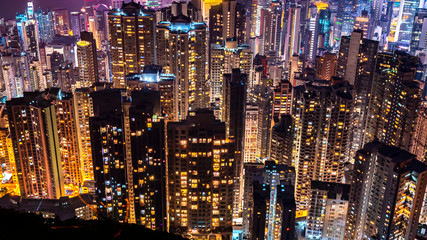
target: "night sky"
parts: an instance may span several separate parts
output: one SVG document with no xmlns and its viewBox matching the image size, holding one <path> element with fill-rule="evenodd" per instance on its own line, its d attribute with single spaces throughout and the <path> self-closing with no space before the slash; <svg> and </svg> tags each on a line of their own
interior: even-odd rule
<svg viewBox="0 0 427 240">
<path fill-rule="evenodd" d="M 83 0 L 34 0 L 35 5 L 37 10 L 39 6 L 44 10 L 48 8 L 52 9 L 55 8 L 66 8 L 72 11 L 80 9 L 83 5 Z M 10 19 L 15 17 L 17 12 L 24 12 L 26 6 L 27 0 L 0 0 L 0 18 Z"/>
</svg>

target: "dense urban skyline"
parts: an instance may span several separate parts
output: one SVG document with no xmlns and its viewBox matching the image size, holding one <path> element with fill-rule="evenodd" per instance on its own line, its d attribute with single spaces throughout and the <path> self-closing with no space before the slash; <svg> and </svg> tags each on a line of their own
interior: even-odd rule
<svg viewBox="0 0 427 240">
<path fill-rule="evenodd" d="M 27 0 L 0 4 L 7 12 L 0 11 L 0 208 L 39 214 L 54 229 L 72 219 L 84 221 L 70 227 L 86 227 L 86 220 L 95 220 L 97 224 L 135 224 L 123 228 L 148 229 L 176 234 L 177 238 L 220 240 L 330 240 L 427 239 L 427 4 L 422 0 L 142 0 L 92 0 L 61 2 Z"/>
</svg>

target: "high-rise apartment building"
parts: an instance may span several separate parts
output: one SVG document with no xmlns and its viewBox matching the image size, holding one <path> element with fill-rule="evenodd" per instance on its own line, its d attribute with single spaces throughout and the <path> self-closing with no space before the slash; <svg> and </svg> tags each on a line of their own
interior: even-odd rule
<svg viewBox="0 0 427 240">
<path fill-rule="evenodd" d="M 418 226 L 418 222 L 424 198 L 427 181 L 427 166 L 414 158 L 415 156 L 403 150 L 376 141 L 366 144 L 362 150 L 357 151 L 354 162 L 355 162 L 351 175 L 351 190 L 349 202 L 349 209 L 346 228 L 345 239 L 363 239 L 376 237 L 380 239 L 414 239 Z"/>
<path fill-rule="evenodd" d="M 7 109 L 10 129 L 11 133 L 20 190 L 21 195 L 30 198 L 37 198 L 50 199 L 59 198 L 65 195 L 59 143 L 55 105 L 47 98 L 45 94 L 36 92 L 29 92 L 20 98 L 15 98 L 7 102 Z"/>
<path fill-rule="evenodd" d="M 410 152 L 415 155 L 418 160 L 423 162 L 427 162 L 427 107 L 424 102 L 424 104 L 418 109 L 417 114 L 416 121 L 410 146 Z"/>
<path fill-rule="evenodd" d="M 225 41 L 224 45 L 211 44 L 210 53 L 210 89 L 211 87 L 210 101 L 213 102 L 217 99 L 223 100 L 223 96 L 224 74 L 232 74 L 232 69 L 239 68 L 241 69 L 242 73 L 246 74 L 250 76 L 253 58 L 253 55 L 248 45 L 237 45 L 237 41 Z"/>
<path fill-rule="evenodd" d="M 90 118 L 89 123 L 95 185 L 95 191 L 98 208 L 98 218 L 111 218 L 124 223 L 129 213 L 130 219 L 130 205 L 131 199 L 128 198 L 129 188 L 133 189 L 133 185 L 127 181 L 129 164 L 127 162 L 126 154 L 128 150 L 125 140 L 125 130 L 123 124 L 124 120 L 122 106 L 123 99 L 120 90 L 103 90 L 90 93 L 93 103 L 93 117 Z"/>
<path fill-rule="evenodd" d="M 320 239 L 341 240 L 344 236 L 348 209 L 350 189 L 350 185 L 318 181 L 311 181 L 311 190 L 307 218 L 306 235 L 306 239 Z"/>
<path fill-rule="evenodd" d="M 271 138 L 272 110 L 273 92 L 271 88 L 263 85 L 256 85 L 248 95 L 248 101 L 252 104 L 257 106 L 258 111 L 257 116 L 256 145 L 256 157 L 258 160 L 266 158 L 269 156 L 269 150 Z"/>
<path fill-rule="evenodd" d="M 37 24 L 38 34 L 40 42 L 46 43 L 52 41 L 53 38 L 55 34 L 54 18 L 54 14 L 53 12 L 49 10 L 45 12 L 43 12 L 40 8 L 35 12 L 34 16 L 36 20 Z"/>
<path fill-rule="evenodd" d="M 80 162 L 81 165 L 80 168 L 82 172 L 82 177 L 83 181 L 94 181 L 94 174 L 92 156 L 91 142 L 91 138 L 90 134 L 91 132 L 89 118 L 93 117 L 92 100 L 90 97 L 90 88 L 81 88 L 75 90 L 73 96 L 73 101 L 74 113 L 76 130 L 76 136 L 78 147 Z"/>
<path fill-rule="evenodd" d="M 244 163 L 252 163 L 256 161 L 257 155 L 257 150 L 258 122 L 258 106 L 255 104 L 250 104 L 250 103 L 246 105 L 245 126 L 244 150 Z"/>
<path fill-rule="evenodd" d="M 281 80 L 278 85 L 274 88 L 273 97 L 273 118 L 280 118 L 284 114 L 290 115 L 291 114 L 292 104 L 292 86 L 290 82 L 286 80 Z"/>
<path fill-rule="evenodd" d="M 418 81 L 414 80 L 417 66 L 417 57 L 412 56 L 404 52 L 398 51 L 392 53 L 382 53 L 378 55 L 376 68 L 375 70 L 370 99 L 368 107 L 364 143 L 370 142 L 377 138 L 383 143 L 404 149 L 409 150 L 412 134 L 413 136 L 416 115 L 421 99 L 421 92 Z"/>
<path fill-rule="evenodd" d="M 80 41 L 77 42 L 77 64 L 79 71 L 79 79 L 77 82 L 77 88 L 84 88 L 91 87 L 94 83 L 99 81 L 98 64 L 97 60 L 96 43 L 95 39 L 93 37 L 93 33 L 89 32 L 80 32 Z"/>
<path fill-rule="evenodd" d="M 422 8 L 418 8 L 416 12 L 414 21 L 412 29 L 411 39 L 410 46 L 410 53 L 414 55 L 417 50 L 423 50 L 427 48 L 426 36 L 427 34 L 427 9 Z"/>
<path fill-rule="evenodd" d="M 349 153 L 350 145 L 351 119 L 353 104 L 353 98 L 351 94 L 352 87 L 347 84 L 338 84 L 331 86 L 315 82 L 311 82 L 294 88 L 293 115 L 294 119 L 294 138 L 293 151 L 297 176 L 295 190 L 296 188 L 297 209 L 300 215 L 305 215 L 308 208 L 310 193 L 310 181 L 315 180 L 329 182 L 342 182 L 344 175 L 344 164 Z"/>
<path fill-rule="evenodd" d="M 330 81 L 333 76 L 336 76 L 338 61 L 337 55 L 333 53 L 326 53 L 322 56 L 317 56 L 316 59 L 315 64 L 316 78 Z"/>
<path fill-rule="evenodd" d="M 119 88 L 126 88 L 126 84 L 125 79 L 126 75 L 133 73 L 140 73 L 145 65 L 155 64 L 156 60 L 156 53 L 155 49 L 156 43 L 156 31 L 155 27 L 156 23 L 156 18 L 154 14 L 143 11 L 141 5 L 132 1 L 129 3 L 123 4 L 121 9 L 113 9 L 108 14 L 108 19 L 109 39 L 111 47 L 111 65 L 114 87 Z"/>
<path fill-rule="evenodd" d="M 269 8 L 265 8 L 261 10 L 262 18 L 261 32 L 263 40 L 263 48 L 262 50 L 264 54 L 271 54 L 271 52 L 275 52 L 276 55 L 279 56 L 281 47 L 282 40 L 283 16 L 283 12 L 282 5 L 280 1 L 272 1 Z"/>
<path fill-rule="evenodd" d="M 64 8 L 59 8 L 57 9 L 53 9 L 54 17 L 55 28 L 56 34 L 58 34 L 64 36 L 68 36 L 69 34 L 70 26 L 69 21 L 68 10 Z"/>
<path fill-rule="evenodd" d="M 234 151 L 233 140 L 226 137 L 226 125 L 215 119 L 213 112 L 208 110 L 197 110 L 195 114 L 180 122 L 169 122 L 167 128 L 167 144 L 168 148 L 167 163 L 168 207 L 169 231 L 182 234 L 188 233 L 194 236 L 206 237 L 210 234 L 214 235 L 218 234 L 227 238 L 231 238 L 234 188 Z"/>
<path fill-rule="evenodd" d="M 72 94 L 62 94 L 61 98 L 57 99 L 54 103 L 55 105 L 57 125 L 59 144 L 59 148 L 61 159 L 63 175 L 63 179 L 65 186 L 66 195 L 75 195 L 80 193 L 79 187 L 83 184 L 82 174 L 84 174 L 81 170 L 80 157 L 78 149 L 78 144 L 74 112 L 74 100 Z M 60 89 L 51 89 L 49 94 L 53 94 L 57 95 L 61 94 Z"/>
<path fill-rule="evenodd" d="M 124 128 L 126 135 L 126 151 L 130 150 L 131 154 L 133 190 L 129 195 L 130 203 L 134 205 L 135 222 L 153 230 L 167 230 L 166 185 L 166 166 L 165 143 L 165 121 L 160 119 L 160 91 L 133 91 L 131 94 L 131 101 L 124 110 L 125 114 L 124 121 L 129 123 L 129 129 L 125 123 Z M 130 179 L 128 175 L 128 185 Z"/>
<path fill-rule="evenodd" d="M 368 11 L 364 10 L 363 10 L 361 14 L 361 16 L 356 17 L 354 23 L 354 30 L 362 30 L 363 34 L 363 36 L 361 37 L 365 38 L 370 39 L 370 28 L 371 28 L 370 24 L 370 20 L 368 15 Z M 374 27 L 373 25 L 372 27 Z"/>
<path fill-rule="evenodd" d="M 354 106 L 352 124 L 353 127 L 351 139 L 352 143 L 352 148 L 348 160 L 352 162 L 355 152 L 363 146 L 367 119 L 368 117 L 368 107 L 370 99 L 372 87 L 372 83 L 374 75 L 378 50 L 378 43 L 379 42 L 362 38 L 364 32 L 360 30 L 356 30 L 351 33 L 351 36 L 343 36 L 341 39 L 341 44 L 338 59 L 337 75 L 347 81 L 354 86 Z"/>
<path fill-rule="evenodd" d="M 179 100 L 178 119 L 185 119 L 189 111 L 194 111 L 199 108 L 205 108 L 209 106 L 209 87 L 207 83 L 206 54 L 206 24 L 202 22 L 192 22 L 190 18 L 183 15 L 174 18 L 169 22 L 160 22 L 157 26 L 157 45 L 156 49 L 158 62 L 157 63 L 163 67 L 165 73 L 174 74 L 178 83 L 179 91 Z"/>
<path fill-rule="evenodd" d="M 219 4 L 211 7 L 209 11 L 209 43 L 212 44 L 224 45 L 225 41 L 233 39 L 239 45 L 244 44 L 246 37 L 246 15 L 244 6 L 235 0 L 225 0 Z"/>
<path fill-rule="evenodd" d="M 241 69 L 233 69 L 231 74 L 224 74 L 224 89 L 223 93 L 224 99 L 222 109 L 222 113 L 223 119 L 226 125 L 226 129 L 227 137 L 234 139 L 235 145 L 235 183 L 234 212 L 234 220 L 238 219 L 241 215 L 242 195 L 241 190 L 241 186 L 243 179 L 244 140 L 245 134 L 245 121 L 246 113 L 245 111 L 247 95 L 247 89 L 248 75 L 241 72 Z"/>
<path fill-rule="evenodd" d="M 293 239 L 295 232 L 295 206 L 294 191 L 295 169 L 289 166 L 275 163 L 274 161 L 266 161 L 263 163 L 247 163 L 244 167 L 245 179 L 243 188 L 244 192 L 242 235 L 242 239 Z"/>
<path fill-rule="evenodd" d="M 301 13 L 301 5 L 293 2 L 289 8 L 287 23 L 284 47 L 284 56 L 283 60 L 289 63 L 292 57 L 299 54 L 300 46 L 300 41 Z"/>
<path fill-rule="evenodd" d="M 280 119 L 278 123 L 272 128 L 272 133 L 270 149 L 270 159 L 275 162 L 280 164 L 284 164 L 290 166 L 296 166 L 292 159 L 293 141 L 293 127 L 292 116 L 283 114 Z"/>
</svg>

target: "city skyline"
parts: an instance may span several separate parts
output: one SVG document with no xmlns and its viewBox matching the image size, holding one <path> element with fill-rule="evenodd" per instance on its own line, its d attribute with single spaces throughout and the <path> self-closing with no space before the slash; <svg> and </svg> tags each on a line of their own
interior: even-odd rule
<svg viewBox="0 0 427 240">
<path fill-rule="evenodd" d="M 12 4 L 0 3 L 0 7 L 18 8 L 15 15 L 0 12 L 0 208 L 38 214 L 55 227 L 77 219 L 82 227 L 91 219 L 97 224 L 114 223 L 173 234 L 179 238 L 206 240 L 380 240 L 427 239 L 427 6 L 423 0 L 227 0 L 88 0 L 71 2 L 26 0 L 24 5 L 19 1 Z"/>
</svg>

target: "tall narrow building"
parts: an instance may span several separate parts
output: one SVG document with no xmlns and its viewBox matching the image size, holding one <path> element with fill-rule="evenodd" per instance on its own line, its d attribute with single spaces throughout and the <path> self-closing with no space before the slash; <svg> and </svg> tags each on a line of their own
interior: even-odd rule
<svg viewBox="0 0 427 240">
<path fill-rule="evenodd" d="M 244 171 L 245 171 L 244 192 L 244 210 L 242 230 L 242 239 L 293 239 L 295 234 L 295 208 L 294 187 L 295 169 L 289 166 L 275 163 L 274 161 L 266 161 L 263 163 L 251 163 L 245 164 Z"/>
<path fill-rule="evenodd" d="M 216 235 L 231 238 L 232 230 L 233 197 L 234 193 L 234 151 L 233 140 L 226 138 L 226 125 L 215 119 L 213 112 L 208 110 L 197 110 L 194 116 L 189 116 L 186 120 L 179 122 L 169 122 L 167 128 L 167 143 L 168 149 L 167 162 L 168 204 L 169 232 L 184 234 L 187 233 L 201 238 L 210 235 Z"/>
<path fill-rule="evenodd" d="M 209 106 L 209 87 L 207 83 L 206 52 L 206 24 L 202 22 L 194 22 L 188 17 L 181 15 L 173 18 L 170 22 L 160 22 L 157 26 L 157 45 L 156 50 L 158 62 L 157 63 L 163 67 L 165 73 L 174 74 L 178 83 L 179 91 L 179 100 L 178 119 L 185 119 L 190 111 L 194 111 L 199 108 L 205 108 Z"/>
<path fill-rule="evenodd" d="M 21 195 L 27 198 L 57 199 L 65 195 L 58 134 L 55 106 L 42 94 L 38 92 L 28 92 L 21 98 L 15 98 L 6 102 L 10 129 L 11 133 L 20 190 Z"/>
<path fill-rule="evenodd" d="M 377 59 L 378 47 L 378 43 L 379 42 L 362 38 L 364 32 L 360 30 L 356 30 L 351 33 L 351 36 L 344 36 L 341 38 L 340 49 L 338 59 L 337 75 L 347 81 L 352 85 L 354 85 L 354 106 L 352 124 L 353 129 L 351 138 L 352 144 L 352 148 L 348 160 L 352 161 L 356 151 L 362 147 L 365 142 L 364 139 L 366 132 L 366 123 L 368 119 L 368 108 L 371 95 L 372 85 Z"/>
<path fill-rule="evenodd" d="M 290 82 L 286 80 L 281 80 L 274 90 L 273 101 L 273 118 L 280 118 L 284 114 L 289 115 L 291 114 L 292 104 L 292 86 Z"/>
<path fill-rule="evenodd" d="M 272 110 L 273 92 L 271 88 L 263 85 L 256 85 L 248 95 L 248 101 L 252 104 L 257 107 L 258 112 L 256 118 L 257 118 L 256 141 L 256 159 L 261 160 L 267 158 L 269 155 L 269 151 L 271 136 Z"/>
<path fill-rule="evenodd" d="M 401 51 L 397 51 L 393 53 L 380 53 L 377 60 L 377 66 L 375 70 L 370 99 L 368 107 L 365 135 L 363 143 L 367 143 L 377 139 L 386 144 L 409 150 L 412 134 L 413 136 L 416 116 L 416 112 L 420 104 L 421 98 L 421 90 L 419 86 L 419 82 L 415 80 L 415 76 L 418 58 Z"/>
<path fill-rule="evenodd" d="M 294 119 L 294 138 L 293 151 L 297 176 L 295 190 L 296 188 L 296 195 L 298 215 L 305 215 L 308 208 L 310 193 L 310 182 L 314 180 L 330 182 L 342 182 L 344 175 L 344 164 L 350 148 L 351 119 L 353 103 L 353 98 L 351 94 L 352 87 L 347 84 L 337 84 L 332 86 L 326 85 L 319 85 L 313 82 L 294 88 L 293 115 Z"/>
<path fill-rule="evenodd" d="M 287 66 L 291 60 L 292 56 L 299 55 L 300 47 L 300 36 L 301 18 L 302 18 L 301 14 L 302 10 L 300 5 L 296 3 L 292 3 L 289 9 L 287 22 L 284 46 L 284 56 L 283 61 L 284 59 Z"/>
<path fill-rule="evenodd" d="M 80 41 L 77 42 L 77 64 L 79 71 L 79 78 L 77 82 L 77 87 L 80 88 L 91 87 L 94 83 L 99 81 L 98 64 L 97 60 L 96 43 L 93 37 L 93 33 L 89 32 L 80 32 Z"/>
<path fill-rule="evenodd" d="M 359 150 L 356 154 L 354 168 L 351 174 L 351 190 L 349 202 L 349 209 L 346 228 L 345 239 L 364 239 L 368 238 L 389 239 L 415 239 L 422 205 L 424 200 L 425 190 L 427 182 L 427 166 L 416 159 L 414 155 L 398 148 L 375 141 L 365 145 L 363 149 Z"/>
<path fill-rule="evenodd" d="M 330 81 L 333 76 L 336 76 L 337 66 L 338 59 L 336 54 L 332 53 L 326 53 L 322 56 L 317 56 L 316 59 L 315 64 L 316 78 Z"/>
<path fill-rule="evenodd" d="M 415 155 L 417 159 L 423 162 L 427 162 L 427 107 L 424 103 L 419 109 L 417 112 L 416 122 L 415 125 L 413 135 L 410 146 L 410 152 Z"/>
<path fill-rule="evenodd" d="M 78 195 L 80 192 L 79 188 L 82 186 L 83 181 L 81 168 L 79 150 L 78 152 L 77 136 L 74 112 L 74 101 L 71 93 L 66 94 L 60 92 L 60 89 L 52 89 L 50 94 L 58 92 L 58 95 L 63 95 L 54 101 L 56 113 L 57 125 L 59 144 L 63 175 L 63 179 L 65 186 L 66 195 Z"/>
<path fill-rule="evenodd" d="M 309 205 L 309 209 L 307 217 L 306 235 L 306 239 L 322 239 L 339 240 L 343 239 L 344 235 L 348 209 L 350 189 L 350 185 L 318 181 L 311 181 L 311 189 Z"/>
<path fill-rule="evenodd" d="M 211 44 L 210 53 L 210 90 L 210 101 L 215 102 L 218 98 L 221 102 L 223 99 L 224 74 L 231 74 L 233 69 L 240 68 L 243 73 L 248 75 L 249 78 L 252 66 L 253 55 L 248 45 L 237 45 L 237 41 L 226 41 L 224 45 Z"/>
<path fill-rule="evenodd" d="M 131 143 L 125 147 L 131 151 L 131 156 L 133 179 L 133 192 L 130 192 L 130 202 L 134 201 L 135 222 L 153 230 L 161 230 L 165 231 L 167 229 L 166 194 L 166 166 L 165 143 L 165 121 L 160 118 L 160 91 L 133 91 L 131 94 L 131 99 L 125 114 L 125 123 L 128 118 L 130 135 L 125 126 L 126 138 Z"/>
<path fill-rule="evenodd" d="M 90 97 L 90 88 L 82 88 L 74 90 L 73 101 L 74 112 L 76 131 L 76 135 L 78 147 L 79 156 L 81 165 L 80 167 L 82 174 L 82 181 L 94 181 L 94 173 L 92 157 L 91 140 L 90 132 L 91 134 L 89 118 L 93 117 L 92 100 Z"/>
<path fill-rule="evenodd" d="M 246 163 L 255 162 L 257 157 L 257 143 L 258 121 L 258 106 L 254 104 L 246 104 L 245 127 L 244 150 L 244 163 Z"/>
<path fill-rule="evenodd" d="M 284 164 L 290 166 L 295 166 L 292 156 L 293 146 L 293 127 L 292 116 L 283 114 L 280 119 L 278 123 L 272 128 L 272 133 L 270 151 L 270 159 L 275 162 L 280 164 Z"/>
<path fill-rule="evenodd" d="M 280 52 L 280 47 L 282 39 L 283 21 L 283 10 L 281 2 L 276 0 L 271 2 L 269 8 L 265 8 L 261 10 L 262 16 L 263 22 L 261 28 L 261 32 L 263 40 L 263 54 L 268 55 L 273 55 L 279 56 Z"/>
<path fill-rule="evenodd" d="M 231 138 L 234 139 L 235 145 L 235 160 L 234 164 L 235 168 L 235 178 L 234 215 L 233 221 L 241 218 L 242 200 L 241 186 L 243 179 L 243 169 L 245 122 L 246 111 L 245 111 L 247 95 L 247 83 L 248 75 L 241 72 L 241 69 L 233 69 L 231 74 L 224 74 L 224 90 L 223 94 L 224 98 L 224 104 L 222 108 L 224 120 L 226 127 L 227 138 Z"/>
<path fill-rule="evenodd" d="M 130 199 L 128 198 L 129 188 L 133 188 L 133 184 L 128 184 L 127 174 L 129 165 L 126 160 L 127 146 L 125 140 L 125 130 L 123 126 L 124 116 L 122 108 L 122 94 L 120 90 L 104 90 L 90 93 L 93 103 L 93 111 L 94 115 L 90 119 L 89 123 L 95 185 L 95 196 L 98 206 L 98 219 L 107 218 L 111 218 L 117 221 L 125 222 L 128 214 L 130 215 Z"/>
<path fill-rule="evenodd" d="M 226 0 L 221 3 L 217 5 L 211 7 L 209 11 L 209 43 L 223 45 L 226 40 L 233 39 L 240 45 L 245 43 L 246 35 L 246 11 L 243 5 L 239 3 L 235 0 Z"/>
<path fill-rule="evenodd" d="M 108 19 L 109 39 L 111 47 L 111 65 L 114 87 L 119 88 L 126 88 L 126 84 L 125 79 L 126 75 L 133 73 L 140 73 L 145 65 L 155 64 L 156 60 L 156 53 L 155 49 L 156 31 L 155 27 L 156 19 L 154 14 L 144 12 L 141 5 L 132 1 L 128 3 L 123 4 L 121 9 L 113 9 L 108 14 Z"/>
</svg>

